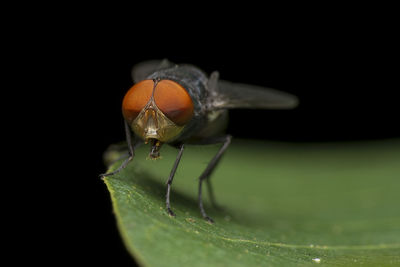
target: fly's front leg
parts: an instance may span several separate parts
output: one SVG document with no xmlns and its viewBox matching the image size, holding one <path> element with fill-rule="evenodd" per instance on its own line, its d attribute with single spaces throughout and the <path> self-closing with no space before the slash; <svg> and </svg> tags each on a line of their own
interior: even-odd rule
<svg viewBox="0 0 400 267">
<path fill-rule="evenodd" d="M 204 209 L 202 198 L 202 184 L 205 179 L 209 179 L 210 176 L 217 165 L 223 154 L 228 147 L 231 141 L 231 137 L 232 136 L 228 135 L 223 137 L 218 138 L 214 138 L 208 139 L 200 143 L 203 144 L 212 144 L 223 143 L 222 147 L 221 147 L 217 153 L 209 163 L 207 167 L 203 172 L 199 178 L 199 184 L 198 199 L 200 211 L 204 219 L 206 219 L 208 222 L 213 223 L 213 221 L 206 213 Z M 209 183 L 209 189 L 211 189 L 211 185 Z M 214 197 L 212 195 L 212 201 L 213 201 Z M 211 190 L 210 194 L 213 195 Z"/>
<path fill-rule="evenodd" d="M 176 170 L 178 166 L 183 153 L 184 148 L 184 144 L 178 145 L 179 151 L 172 169 L 169 177 L 167 181 L 167 186 L 166 201 L 166 205 L 167 211 L 170 216 L 175 216 L 175 215 L 171 209 L 170 204 L 170 194 L 172 183 Z"/>
<path fill-rule="evenodd" d="M 140 146 L 142 142 L 139 140 L 135 140 L 135 143 L 132 143 L 130 129 L 128 123 L 125 121 L 124 121 L 126 137 L 127 142 L 129 151 L 128 152 L 128 157 L 115 171 L 108 173 L 99 175 L 102 177 L 109 176 L 110 176 L 120 172 L 120 171 L 126 167 L 128 163 L 132 160 L 135 154 L 134 153 L 135 149 L 139 146 Z"/>
</svg>

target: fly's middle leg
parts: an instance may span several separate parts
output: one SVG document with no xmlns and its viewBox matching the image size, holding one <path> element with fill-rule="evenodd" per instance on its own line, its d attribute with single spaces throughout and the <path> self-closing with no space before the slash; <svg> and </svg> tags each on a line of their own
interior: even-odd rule
<svg viewBox="0 0 400 267">
<path fill-rule="evenodd" d="M 223 154 L 228 147 L 231 141 L 231 137 L 232 136 L 228 135 L 227 136 L 216 138 L 209 139 L 204 142 L 201 143 L 204 144 L 210 144 L 223 143 L 222 147 L 221 147 L 217 153 L 209 163 L 207 167 L 203 172 L 199 178 L 199 184 L 198 199 L 200 211 L 204 219 L 206 219 L 208 222 L 213 223 L 213 220 L 209 217 L 205 211 L 203 204 L 202 197 L 202 184 L 205 179 L 207 179 L 208 184 L 210 182 L 209 178 L 213 171 L 217 165 Z M 213 198 L 213 194 L 211 190 L 210 195 L 211 196 L 212 194 L 212 199 L 210 200 L 214 201 Z M 209 184 L 209 190 L 211 185 Z"/>
<path fill-rule="evenodd" d="M 213 207 L 217 210 L 218 210 L 222 211 L 223 209 L 217 202 L 215 196 L 213 188 L 210 180 L 210 176 L 208 176 L 205 180 L 207 186 L 207 190 L 208 192 L 209 198 Z"/>
</svg>

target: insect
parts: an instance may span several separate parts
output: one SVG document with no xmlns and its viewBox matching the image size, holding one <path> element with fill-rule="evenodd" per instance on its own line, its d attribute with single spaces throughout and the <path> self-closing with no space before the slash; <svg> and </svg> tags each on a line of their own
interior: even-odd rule
<svg viewBox="0 0 400 267">
<path fill-rule="evenodd" d="M 170 196 L 173 179 L 183 153 L 186 144 L 222 144 L 216 155 L 212 158 L 199 178 L 198 193 L 198 204 L 203 218 L 209 222 L 213 222 L 204 209 L 202 197 L 202 191 L 203 181 L 207 183 L 212 204 L 215 204 L 210 181 L 210 176 L 231 142 L 231 136 L 223 133 L 227 125 L 228 109 L 239 108 L 262 109 L 290 109 L 296 107 L 298 103 L 297 98 L 290 94 L 272 89 L 251 85 L 228 82 L 219 79 L 219 73 L 215 70 L 209 77 L 201 70 L 194 66 L 185 64 L 177 65 L 167 60 L 158 61 L 154 60 L 140 63 L 133 68 L 132 75 L 135 84 L 128 91 L 123 99 L 122 110 L 129 153 L 128 157 L 116 171 L 101 175 L 106 176 L 118 173 L 134 158 L 136 148 L 143 143 L 150 144 L 149 158 L 155 159 L 160 157 L 160 150 L 164 143 L 170 145 L 179 150 L 167 182 L 166 201 L 166 208 L 169 215 L 175 216 L 170 204 Z M 135 133 L 133 138 L 131 138 L 131 132 Z"/>
</svg>

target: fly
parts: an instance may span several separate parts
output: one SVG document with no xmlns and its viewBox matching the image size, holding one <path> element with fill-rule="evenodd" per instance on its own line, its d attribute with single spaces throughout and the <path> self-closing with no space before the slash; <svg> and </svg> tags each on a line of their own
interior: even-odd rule
<svg viewBox="0 0 400 267">
<path fill-rule="evenodd" d="M 143 143 L 150 144 L 149 158 L 156 159 L 160 157 L 160 150 L 163 144 L 168 144 L 178 149 L 179 151 L 167 182 L 166 203 L 166 208 L 169 215 L 175 216 L 170 205 L 170 195 L 172 182 L 184 150 L 185 144 L 198 144 L 202 145 L 215 144 L 222 144 L 219 150 L 199 177 L 198 200 L 200 211 L 204 219 L 211 223 L 214 221 L 207 215 L 203 206 L 202 195 L 202 187 L 204 180 L 208 184 L 212 203 L 215 204 L 211 188 L 210 177 L 213 171 L 231 142 L 231 136 L 224 134 L 227 123 L 228 109 L 240 108 L 261 109 L 291 109 L 297 106 L 298 102 L 297 98 L 290 94 L 272 89 L 251 85 L 228 82 L 219 79 L 219 73 L 215 70 L 209 77 L 200 69 L 191 65 L 177 65 L 167 60 L 159 61 L 154 60 L 141 63 L 135 66 L 132 71 L 132 76 L 135 84 L 130 88 L 123 99 L 122 110 L 129 153 L 128 158 L 114 171 L 101 176 L 108 176 L 121 172 L 134 157 L 136 148 Z M 132 142 L 131 131 L 135 135 Z"/>
</svg>

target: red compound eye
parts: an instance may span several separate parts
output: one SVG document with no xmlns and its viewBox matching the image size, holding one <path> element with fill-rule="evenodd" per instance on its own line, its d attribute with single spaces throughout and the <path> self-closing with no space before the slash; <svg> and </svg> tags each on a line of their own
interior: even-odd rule
<svg viewBox="0 0 400 267">
<path fill-rule="evenodd" d="M 123 99 L 122 110 L 123 115 L 126 121 L 130 123 L 135 119 L 144 107 L 149 101 L 151 97 L 154 85 L 154 82 L 151 80 L 143 80 L 130 88 Z"/>
<path fill-rule="evenodd" d="M 163 113 L 166 116 L 173 122 L 178 125 L 181 126 L 185 124 L 192 118 L 194 109 L 192 99 L 184 88 L 179 84 L 173 81 L 169 80 L 160 80 L 155 89 L 154 95 L 154 99 L 157 106 Z"/>
</svg>

